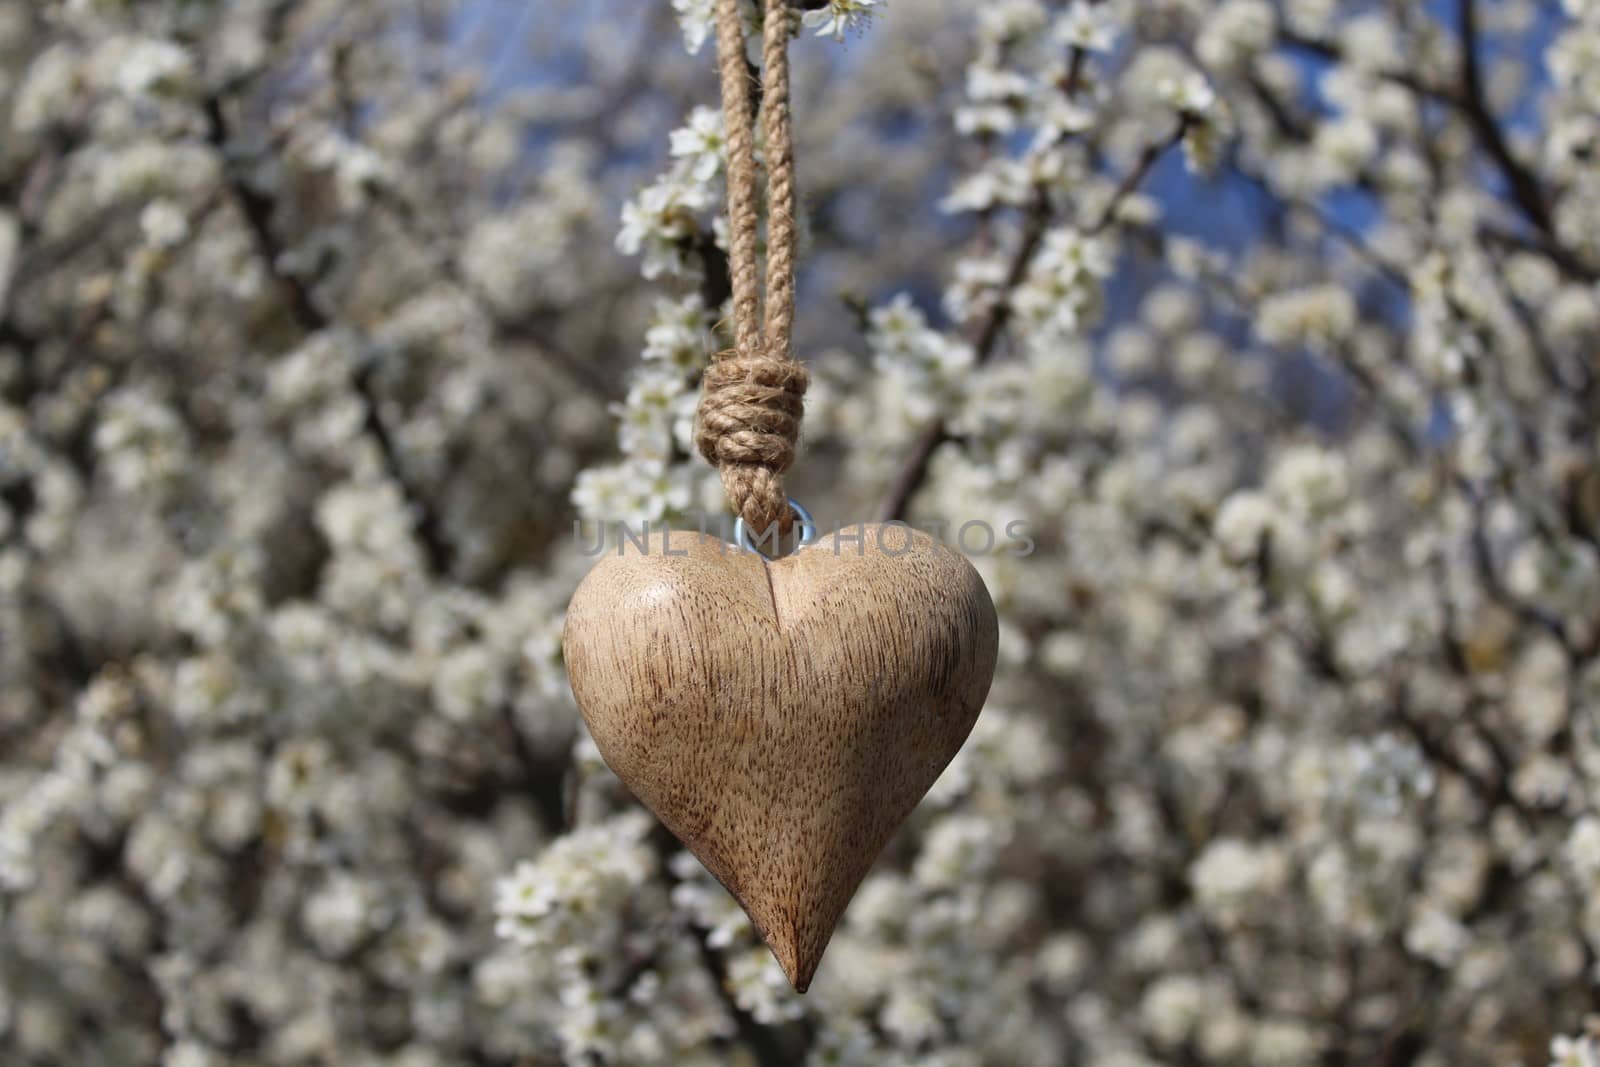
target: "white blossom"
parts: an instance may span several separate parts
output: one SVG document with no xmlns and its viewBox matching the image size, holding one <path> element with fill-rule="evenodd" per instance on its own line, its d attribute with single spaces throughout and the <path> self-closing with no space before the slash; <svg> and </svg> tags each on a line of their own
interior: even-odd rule
<svg viewBox="0 0 1600 1067">
<path fill-rule="evenodd" d="M 1116 43 L 1117 24 L 1107 5 L 1098 5 L 1085 0 L 1073 0 L 1058 17 L 1053 28 L 1053 36 L 1063 43 L 1092 52 L 1109 52 Z"/>
<path fill-rule="evenodd" d="M 808 28 L 816 28 L 816 36 L 831 36 L 842 42 L 847 32 L 869 23 L 879 13 L 876 9 L 883 0 L 828 0 L 821 7 L 806 11 L 802 18 L 802 24 Z"/>
<path fill-rule="evenodd" d="M 970 520 L 996 533 L 994 549 L 971 554 L 999 615 L 998 671 L 972 734 L 863 879 L 804 998 L 794 993 L 739 902 L 637 802 L 584 729 L 563 661 L 564 606 L 595 553 L 616 550 L 620 523 L 687 528 L 728 506 L 693 437 L 703 372 L 735 344 L 712 2 L 673 0 L 674 33 L 619 0 L 438 5 L 0 0 L 0 1022 L 5 1062 L 435 1066 L 465 1063 L 706 1065 L 784 1058 L 813 1065 L 1312 1064 L 1418 1057 L 1462 1067 L 1598 1067 L 1590 962 L 1599 950 L 1600 471 L 1593 383 L 1600 324 L 1600 11 L 1593 2 L 1476 4 L 1473 28 L 1449 5 L 1233 0 L 795 4 L 792 95 L 800 229 L 794 350 L 812 376 L 790 491 L 833 526 L 895 513 L 952 541 Z M 762 5 L 740 0 L 747 60 L 761 72 Z M 766 132 L 756 130 L 758 192 L 768 188 Z"/>
<path fill-rule="evenodd" d="M 686 46 L 691 54 L 699 54 L 707 39 L 714 34 L 716 0 L 672 0 L 673 8 L 676 14 L 684 36 Z"/>
<path fill-rule="evenodd" d="M 691 114 L 688 124 L 671 134 L 671 154 L 685 164 L 692 180 L 703 183 L 710 180 L 725 163 L 726 153 L 724 122 L 720 111 L 698 106 Z"/>
</svg>

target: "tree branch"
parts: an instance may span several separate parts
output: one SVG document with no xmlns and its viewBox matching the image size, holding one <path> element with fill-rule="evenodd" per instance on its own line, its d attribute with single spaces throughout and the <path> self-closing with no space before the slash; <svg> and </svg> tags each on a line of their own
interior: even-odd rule
<svg viewBox="0 0 1600 1067">
<path fill-rule="evenodd" d="M 765 1026 L 738 1004 L 727 984 L 725 962 L 720 953 L 708 941 L 708 932 L 691 924 L 687 933 L 697 947 L 702 964 L 722 1006 L 736 1026 L 738 1040 L 744 1044 L 758 1067 L 778 1067 L 805 1061 L 805 1051 L 786 1048 L 782 1028 Z M 673 870 L 670 860 L 681 845 L 665 826 L 658 824 L 650 840 L 670 889 L 684 883 Z M 804 1045 L 809 1046 L 813 1037 L 807 1027 L 804 1033 Z"/>
<path fill-rule="evenodd" d="M 567 832 L 572 827 L 566 792 L 568 764 L 567 758 L 553 764 L 539 760 L 523 733 L 514 708 L 508 703 L 501 707 L 501 721 L 510 738 L 512 751 L 521 774 L 520 788 L 534 804 L 549 829 L 555 833 Z"/>
<path fill-rule="evenodd" d="M 1466 120 L 1479 143 L 1506 180 L 1514 205 L 1540 236 L 1536 238 L 1522 238 L 1528 250 L 1545 255 L 1569 276 L 1586 281 L 1600 280 L 1600 271 L 1558 240 L 1550 200 L 1539 176 L 1515 156 L 1489 105 L 1482 69 L 1481 36 L 1474 0 L 1457 0 L 1461 37 L 1461 88 L 1435 85 L 1406 72 L 1382 71 L 1377 76 L 1451 108 Z M 1344 51 L 1336 44 L 1300 35 L 1281 27 L 1277 37 L 1282 44 L 1339 63 L 1348 62 Z M 1269 110 L 1281 131 L 1294 135 L 1294 124 L 1280 103 L 1256 81 L 1252 84 L 1257 96 Z"/>
<path fill-rule="evenodd" d="M 1111 224 L 1124 201 L 1138 189 L 1153 170 L 1155 165 L 1166 152 L 1181 143 L 1190 128 L 1202 120 L 1186 112 L 1181 114 L 1176 129 L 1164 140 L 1147 145 L 1133 167 L 1123 178 L 1102 210 L 1098 219 L 1089 229 L 1089 233 L 1099 233 Z"/>
<path fill-rule="evenodd" d="M 1009 267 L 1002 295 L 992 307 L 979 330 L 975 343 L 975 365 L 981 366 L 991 358 L 1011 316 L 1011 308 L 1006 296 L 1022 282 L 1046 231 L 1051 215 L 1042 193 L 1028 216 L 1021 241 Z M 879 511 L 883 521 L 899 520 L 905 516 L 911 500 L 926 479 L 931 458 L 937 447 L 947 439 L 947 422 L 941 418 L 936 420 L 917 439 Z"/>
<path fill-rule="evenodd" d="M 213 93 L 203 101 L 207 141 L 223 160 L 224 185 L 240 211 L 266 269 L 285 295 L 292 318 L 309 335 L 333 326 L 333 319 L 319 307 L 307 283 L 281 266 L 284 248 L 273 229 L 274 201 L 242 179 L 227 157 L 231 135 L 221 94 Z M 395 481 L 415 518 L 415 531 L 432 573 L 440 576 L 450 572 L 455 552 L 443 534 L 439 516 L 407 474 L 395 440 L 381 414 L 381 401 L 374 378 L 376 365 L 368 361 L 353 376 L 353 385 L 365 400 L 366 413 L 364 429 L 377 445 L 387 474 Z"/>
<path fill-rule="evenodd" d="M 1480 40 L 1475 0 L 1458 0 L 1457 7 L 1461 31 L 1462 67 L 1462 94 L 1454 100 L 1474 130 L 1481 144 L 1507 180 L 1513 199 L 1522 212 L 1539 231 L 1554 241 L 1555 229 L 1549 204 L 1539 178 L 1514 156 L 1499 125 L 1490 110 L 1483 81 L 1479 54 Z"/>
<path fill-rule="evenodd" d="M 975 366 L 982 366 L 990 360 L 1012 315 L 1006 296 L 1023 281 L 1047 229 L 1051 216 L 1048 202 L 1042 191 L 1028 216 L 1022 240 L 1010 264 L 1001 297 L 989 311 L 975 339 Z M 942 418 L 936 420 L 917 438 L 879 511 L 882 521 L 903 520 L 913 498 L 926 479 L 933 454 L 948 439 L 947 422 Z M 1121 205 L 1144 181 L 1165 152 L 1180 142 L 1195 120 L 1193 116 L 1184 114 L 1170 137 L 1146 147 L 1132 169 L 1119 183 L 1097 219 L 1087 230 L 1090 234 L 1101 232 L 1113 222 Z"/>
<path fill-rule="evenodd" d="M 455 256 L 446 253 L 427 257 L 444 279 L 464 293 L 487 322 L 496 340 L 501 342 L 529 344 L 595 396 L 607 400 L 615 399 L 618 393 L 616 380 L 602 373 L 595 363 L 581 359 L 530 317 L 512 321 L 500 318 L 495 311 L 492 300 L 479 284 L 469 276 Z M 408 238 L 425 249 L 445 243 L 439 235 L 429 232 L 411 203 L 393 191 L 382 189 L 376 193 L 375 202 L 389 210 L 389 215 Z"/>
</svg>

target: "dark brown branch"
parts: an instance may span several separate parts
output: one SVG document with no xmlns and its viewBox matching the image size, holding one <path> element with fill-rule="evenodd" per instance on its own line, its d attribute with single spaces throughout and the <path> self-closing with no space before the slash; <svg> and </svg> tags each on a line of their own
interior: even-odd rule
<svg viewBox="0 0 1600 1067">
<path fill-rule="evenodd" d="M 939 446 L 947 440 L 946 423 L 941 419 L 929 427 L 918 437 L 880 511 L 880 520 L 887 522 L 903 520 L 908 510 L 911 499 L 925 481 L 932 456 Z"/>
<path fill-rule="evenodd" d="M 1167 151 L 1181 143 L 1189 129 L 1204 120 L 1197 116 L 1183 112 L 1176 128 L 1167 139 L 1147 145 L 1133 167 L 1123 178 L 1102 210 L 1100 216 L 1089 229 L 1089 233 L 1099 233 L 1115 221 L 1116 214 L 1126 199 L 1141 186 L 1159 160 Z"/>
<path fill-rule="evenodd" d="M 1252 76 L 1247 80 L 1252 94 L 1263 107 L 1280 135 L 1290 141 L 1297 143 L 1304 143 L 1310 140 L 1311 134 L 1306 125 L 1259 77 Z"/>
<path fill-rule="evenodd" d="M 1377 77 L 1433 99 L 1459 107 L 1460 101 L 1450 89 L 1430 83 L 1407 71 L 1381 70 L 1374 73 Z M 1278 40 L 1285 45 L 1337 63 L 1346 62 L 1345 52 L 1337 45 L 1331 42 L 1303 35 L 1285 27 L 1279 27 Z"/>
<path fill-rule="evenodd" d="M 1006 297 L 1023 281 L 1046 231 L 1050 218 L 1048 206 L 1042 195 L 1029 214 L 1019 246 L 1011 262 L 1002 292 L 980 327 L 975 343 L 975 365 L 981 366 L 992 357 L 1011 315 L 1010 305 Z M 946 420 L 937 419 L 917 439 L 880 511 L 883 522 L 903 519 L 915 494 L 925 480 L 933 453 L 947 438 Z"/>
<path fill-rule="evenodd" d="M 1507 180 L 1513 199 L 1522 212 L 1539 231 L 1554 241 L 1556 231 L 1548 202 L 1539 178 L 1514 156 L 1497 121 L 1491 113 L 1483 80 L 1479 53 L 1480 41 L 1475 0 L 1458 0 L 1457 7 L 1461 30 L 1462 68 L 1462 93 L 1457 103 L 1486 151 Z"/>
<path fill-rule="evenodd" d="M 714 313 L 731 297 L 732 287 L 727 253 L 718 247 L 712 234 L 704 230 L 696 232 L 691 240 L 692 248 L 701 260 L 703 273 L 701 287 L 702 302 L 706 310 Z"/>
<path fill-rule="evenodd" d="M 804 1061 L 804 1050 L 796 1051 L 786 1047 L 781 1028 L 762 1025 L 754 1016 L 739 1005 L 727 985 L 725 962 L 717 949 L 710 945 L 705 930 L 691 927 L 687 934 L 695 943 L 707 975 L 722 1006 L 737 1027 L 737 1039 L 744 1044 L 759 1067 L 778 1067 Z M 664 826 L 658 825 L 650 841 L 671 888 L 684 883 L 673 870 L 670 858 L 682 846 Z M 805 1042 L 809 1044 L 811 1035 L 806 1031 Z"/>
<path fill-rule="evenodd" d="M 1383 71 L 1378 76 L 1449 107 L 1464 117 L 1480 144 L 1507 182 L 1513 204 L 1541 236 L 1522 239 L 1529 250 L 1545 255 L 1569 276 L 1588 281 L 1600 280 L 1600 271 L 1558 240 L 1549 198 L 1538 175 L 1515 156 L 1490 106 L 1482 72 L 1481 39 L 1474 0 L 1457 0 L 1462 39 L 1461 84 L 1459 90 L 1433 84 L 1405 72 Z M 1281 27 L 1278 36 L 1282 44 L 1340 63 L 1347 61 L 1344 51 L 1336 44 L 1300 35 Z M 1272 112 L 1275 124 L 1297 141 L 1306 137 L 1293 135 L 1296 122 L 1258 81 L 1252 85 L 1264 105 Z"/>
<path fill-rule="evenodd" d="M 716 988 L 725 1009 L 735 1022 L 739 1040 L 743 1042 L 760 1067 L 781 1067 L 794 1062 L 775 1033 L 738 1005 L 726 987 L 726 975 L 721 957 L 709 943 L 705 931 L 694 930 L 689 933 L 698 947 L 702 962 L 708 973 L 708 978 Z"/>
<path fill-rule="evenodd" d="M 1492 600 L 1513 613 L 1525 622 L 1548 632 L 1570 650 L 1577 651 L 1563 622 L 1553 614 L 1538 605 L 1525 602 L 1516 596 L 1506 585 L 1498 571 L 1487 533 L 1487 512 L 1489 503 L 1485 496 L 1465 478 L 1458 476 L 1456 480 L 1458 486 L 1471 502 L 1474 518 L 1471 545 L 1475 567 Z"/>
<path fill-rule="evenodd" d="M 1241 166 L 1235 166 L 1236 173 L 1263 196 L 1271 200 L 1283 210 L 1302 214 L 1314 221 L 1323 232 L 1340 243 L 1384 280 L 1408 294 L 1411 287 L 1409 275 L 1398 265 L 1389 261 L 1370 246 L 1362 234 L 1341 222 L 1316 201 L 1285 196 L 1277 192 L 1265 177 Z"/>
<path fill-rule="evenodd" d="M 509 735 L 512 752 L 521 775 L 520 789 L 533 803 L 548 828 L 556 834 L 572 829 L 567 793 L 568 759 L 564 757 L 556 761 L 543 761 L 538 758 L 523 733 L 514 707 L 507 703 L 501 710 L 502 722 Z"/>
<path fill-rule="evenodd" d="M 246 182 L 229 159 L 231 136 L 222 95 L 213 93 L 203 101 L 207 141 L 223 160 L 224 184 L 237 206 L 265 267 L 284 295 L 295 323 L 307 334 L 319 332 L 332 326 L 334 320 L 320 308 L 307 282 L 281 266 L 284 248 L 273 227 L 275 201 Z M 367 361 L 353 376 L 353 385 L 365 400 L 366 414 L 364 429 L 378 447 L 385 470 L 399 488 L 415 518 L 416 532 L 432 574 L 443 575 L 450 572 L 455 554 L 443 533 L 438 515 L 408 477 L 398 447 L 381 413 L 381 401 L 374 378 L 377 364 Z"/>
<path fill-rule="evenodd" d="M 975 366 L 981 366 L 991 359 L 1012 313 L 1006 297 L 1024 280 L 1051 218 L 1048 203 L 1042 193 L 1027 217 L 1022 241 L 1011 262 L 1001 295 L 983 322 L 975 341 Z M 934 451 L 949 438 L 945 420 L 939 418 L 919 436 L 889 491 L 879 512 L 883 522 L 905 518 L 912 499 L 925 481 Z M 1098 233 L 1111 224 L 1122 204 L 1144 181 L 1165 152 L 1180 142 L 1196 118 L 1186 114 L 1181 117 L 1176 130 L 1166 139 L 1147 146 L 1132 169 L 1123 178 L 1088 233 Z"/>
<path fill-rule="evenodd" d="M 444 279 L 464 293 L 488 323 L 496 341 L 529 344 L 574 380 L 596 396 L 608 400 L 616 398 L 618 390 L 614 378 L 603 373 L 600 366 L 573 353 L 530 316 L 513 321 L 500 318 L 495 312 L 492 300 L 466 272 L 453 255 L 430 256 L 430 262 Z M 399 194 L 387 189 L 378 189 L 375 194 L 375 202 L 388 210 L 389 215 L 410 240 L 424 248 L 446 243 L 440 235 L 429 231 L 413 205 Z"/>
<path fill-rule="evenodd" d="M 1575 280 L 1590 283 L 1600 281 L 1600 269 L 1586 263 L 1570 249 L 1542 235 L 1518 233 L 1486 224 L 1479 227 L 1478 234 L 1479 239 L 1517 251 L 1529 253 L 1545 257 L 1564 274 Z"/>
</svg>

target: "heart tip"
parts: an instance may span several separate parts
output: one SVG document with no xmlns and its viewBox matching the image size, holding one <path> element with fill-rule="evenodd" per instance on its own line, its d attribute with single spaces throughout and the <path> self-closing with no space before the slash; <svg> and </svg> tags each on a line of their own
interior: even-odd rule
<svg viewBox="0 0 1600 1067">
<path fill-rule="evenodd" d="M 801 958 L 787 945 L 783 951 L 774 945 L 773 951 L 783 971 L 797 994 L 804 995 L 808 990 L 820 961 L 819 957 Z"/>
<path fill-rule="evenodd" d="M 794 990 L 798 994 L 803 995 L 807 993 L 813 976 L 811 972 L 798 973 L 785 967 L 785 973 Z"/>
</svg>

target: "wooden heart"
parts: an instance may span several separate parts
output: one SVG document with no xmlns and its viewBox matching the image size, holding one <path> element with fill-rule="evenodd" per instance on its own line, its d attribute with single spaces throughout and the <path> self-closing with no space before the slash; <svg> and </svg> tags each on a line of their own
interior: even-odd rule
<svg viewBox="0 0 1600 1067">
<path fill-rule="evenodd" d="M 702 533 L 674 531 L 599 561 L 570 601 L 563 646 L 573 691 L 601 755 L 622 780 L 738 899 L 797 990 L 805 992 L 842 912 L 877 856 L 968 737 L 991 684 L 997 653 L 997 620 L 983 581 L 965 559 L 929 536 L 896 524 L 834 533 L 775 562 Z"/>
</svg>

